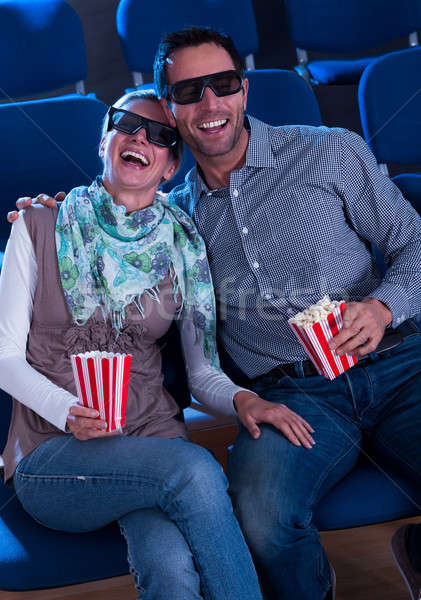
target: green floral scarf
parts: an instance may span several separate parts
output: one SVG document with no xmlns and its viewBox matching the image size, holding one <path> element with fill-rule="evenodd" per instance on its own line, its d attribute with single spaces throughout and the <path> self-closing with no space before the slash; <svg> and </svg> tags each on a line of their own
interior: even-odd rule
<svg viewBox="0 0 421 600">
<path fill-rule="evenodd" d="M 134 302 L 143 316 L 142 294 L 146 293 L 159 302 L 158 284 L 171 272 L 174 285 L 174 297 L 181 293 L 184 318 L 192 318 L 196 329 L 196 339 L 200 329 L 203 335 L 205 355 L 218 367 L 215 336 L 215 300 L 204 243 L 191 220 L 177 205 L 169 202 L 164 194 L 157 192 L 153 204 L 145 208 L 126 215 L 125 207 L 114 203 L 112 196 L 104 188 L 101 178 L 97 178 L 89 187 L 79 187 L 72 190 L 61 205 L 56 224 L 56 243 L 60 276 L 66 302 L 76 324 L 83 325 L 99 306 L 105 318 L 109 317 L 117 335 L 122 327 L 126 307 Z"/>
</svg>

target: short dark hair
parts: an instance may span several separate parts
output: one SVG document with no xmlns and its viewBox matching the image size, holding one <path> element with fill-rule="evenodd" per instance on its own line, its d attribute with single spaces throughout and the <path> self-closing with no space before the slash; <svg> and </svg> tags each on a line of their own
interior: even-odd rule
<svg viewBox="0 0 421 600">
<path fill-rule="evenodd" d="M 208 43 L 213 43 L 221 47 L 227 51 L 233 62 L 235 68 L 244 78 L 245 64 L 244 60 L 240 55 L 231 37 L 221 31 L 217 31 L 211 28 L 205 27 L 192 27 L 183 29 L 165 35 L 158 47 L 154 62 L 154 81 L 159 97 L 167 99 L 167 78 L 166 67 L 168 58 L 177 50 L 188 47 L 196 47 Z"/>
</svg>

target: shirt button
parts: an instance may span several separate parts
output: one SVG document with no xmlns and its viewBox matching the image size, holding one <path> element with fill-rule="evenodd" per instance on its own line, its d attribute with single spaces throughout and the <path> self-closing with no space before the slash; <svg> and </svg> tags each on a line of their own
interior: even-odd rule
<svg viewBox="0 0 421 600">
<path fill-rule="evenodd" d="M 238 197 L 239 193 L 240 192 L 236 189 L 233 190 L 233 195 L 234 197 Z"/>
<path fill-rule="evenodd" d="M 212 192 L 208 192 L 207 194 L 208 198 L 210 196 L 212 196 Z"/>
<path fill-rule="evenodd" d="M 243 227 L 242 229 L 242 233 L 244 234 L 248 234 L 248 229 L 247 227 Z"/>
<path fill-rule="evenodd" d="M 264 296 L 265 299 L 268 300 L 272 298 L 273 297 L 272 294 L 268 293 L 265 293 Z"/>
<path fill-rule="evenodd" d="M 257 269 L 259 268 L 259 264 L 256 260 L 253 264 L 253 266 L 256 270 Z"/>
</svg>

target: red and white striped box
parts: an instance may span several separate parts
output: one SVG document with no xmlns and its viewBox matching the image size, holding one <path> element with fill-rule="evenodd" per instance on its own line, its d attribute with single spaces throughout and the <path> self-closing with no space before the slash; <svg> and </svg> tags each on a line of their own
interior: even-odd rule
<svg viewBox="0 0 421 600">
<path fill-rule="evenodd" d="M 337 307 L 324 318 L 307 327 L 301 327 L 294 323 L 294 318 L 290 318 L 288 322 L 310 359 L 319 373 L 329 379 L 332 380 L 356 364 L 358 360 L 356 356 L 347 354 L 340 356 L 333 351 L 328 346 L 328 342 L 343 328 L 343 313 L 346 307 L 346 303 L 343 300 Z"/>
<path fill-rule="evenodd" d="M 78 397 L 83 406 L 96 409 L 100 414 L 98 418 L 107 421 L 107 432 L 122 429 L 124 425 L 131 363 L 131 355 L 94 351 L 71 356 L 71 361 Z"/>
</svg>

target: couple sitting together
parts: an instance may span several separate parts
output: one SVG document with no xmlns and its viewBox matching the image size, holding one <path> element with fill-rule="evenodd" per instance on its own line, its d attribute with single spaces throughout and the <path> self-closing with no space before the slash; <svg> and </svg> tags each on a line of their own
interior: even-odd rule
<svg viewBox="0 0 421 600">
<path fill-rule="evenodd" d="M 421 218 L 382 172 L 359 136 L 346 130 L 298 126 L 272 127 L 245 114 L 248 87 L 243 62 L 229 37 L 209 29 L 194 28 L 169 34 L 160 44 L 155 61 L 155 84 L 159 95 L 141 90 L 123 96 L 107 111 L 99 148 L 104 170 L 90 186 L 72 189 L 59 208 L 51 198 L 44 206 L 24 201 L 25 213 L 15 220 L 5 255 L 0 284 L 0 386 L 13 396 L 13 415 L 4 453 L 5 475 L 26 511 L 46 527 L 73 532 L 91 531 L 117 520 L 128 545 L 128 559 L 140 599 L 235 600 L 269 599 L 320 600 L 334 597 L 334 576 L 311 518 L 317 501 L 356 464 L 363 434 L 368 435 L 377 457 L 420 479 L 421 459 L 418 443 L 421 420 L 421 338 L 411 319 L 421 310 Z M 178 323 L 190 390 L 198 401 L 218 411 L 239 417 L 240 432 L 230 459 L 228 478 L 208 451 L 189 442 L 176 403 L 163 386 L 159 340 L 175 318 Z M 109 434 L 97 411 L 78 404 L 69 355 L 90 350 L 122 351 L 133 355 L 124 429 Z M 349 352 L 360 357 L 357 365 L 331 382 L 318 374 L 287 324 L 288 318 L 327 294 L 347 301 L 343 328 L 330 343 L 339 355 Z M 175 174 L 186 142 L 198 164 L 167 197 L 158 188 Z M 246 383 L 238 386 L 220 369 L 215 336 L 225 354 Z M 382 339 L 399 328 L 403 342 L 383 352 L 375 350 Z M 389 268 L 382 279 L 369 248 L 371 243 L 380 249 Z"/>
</svg>

